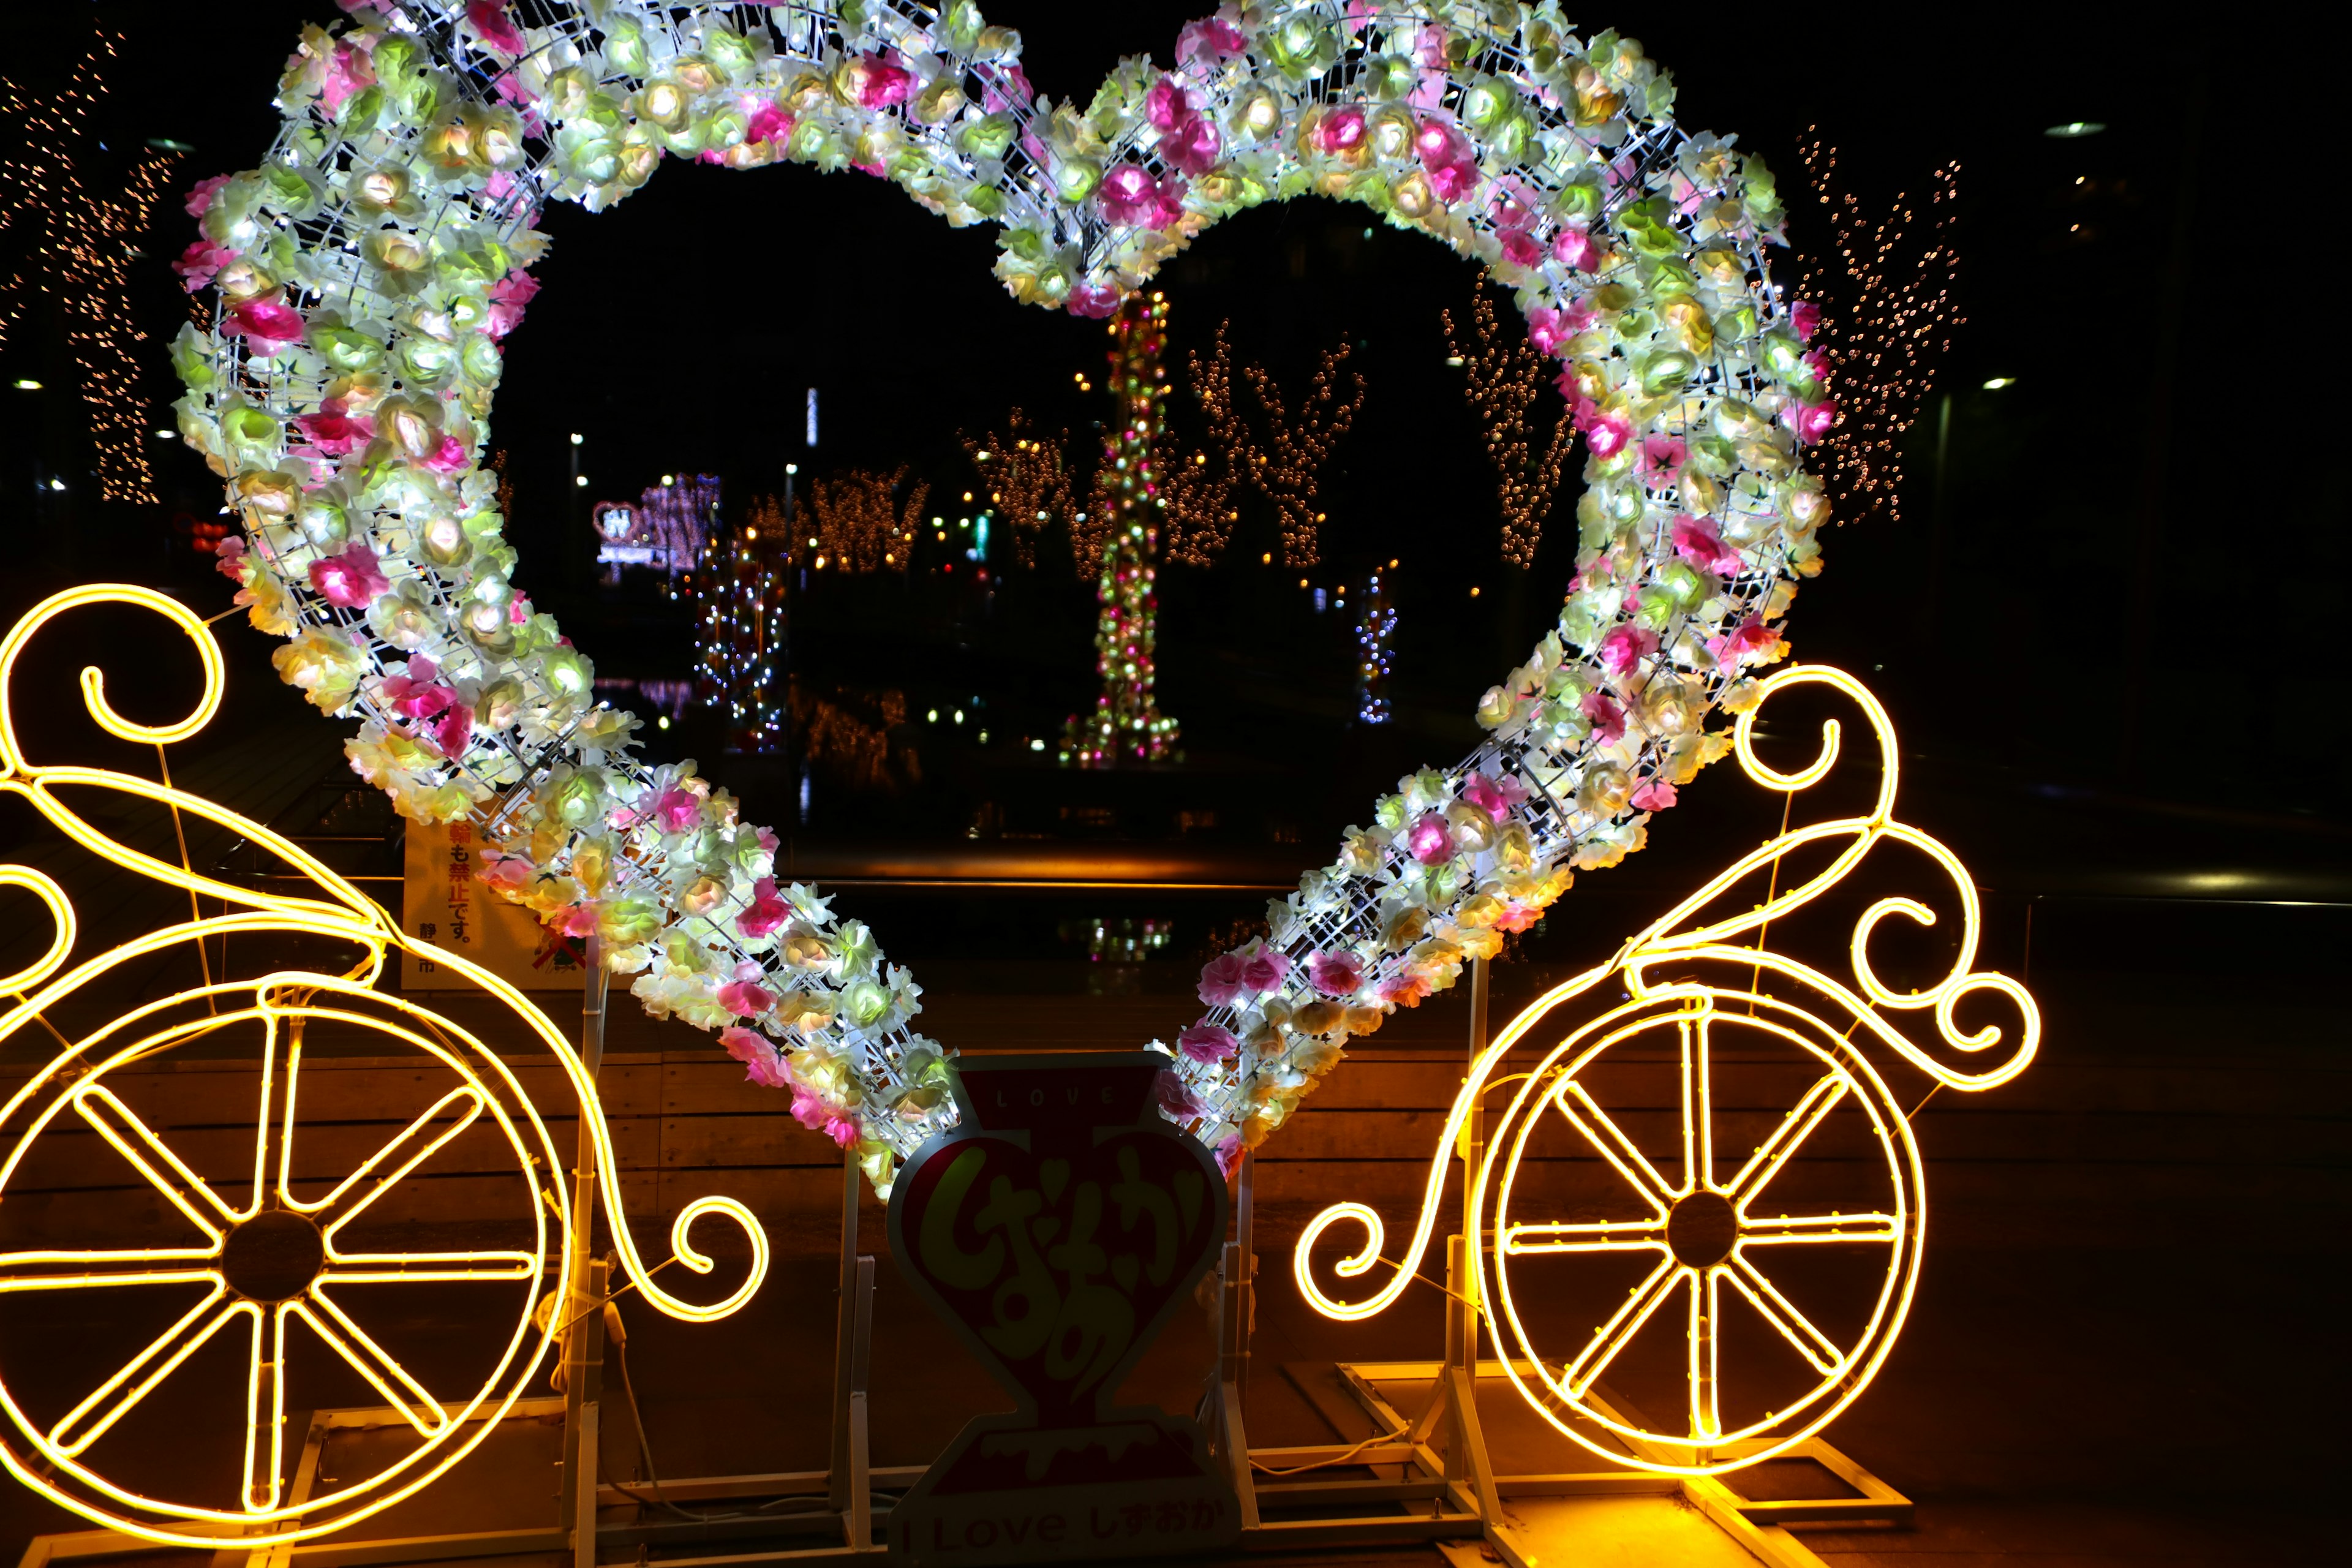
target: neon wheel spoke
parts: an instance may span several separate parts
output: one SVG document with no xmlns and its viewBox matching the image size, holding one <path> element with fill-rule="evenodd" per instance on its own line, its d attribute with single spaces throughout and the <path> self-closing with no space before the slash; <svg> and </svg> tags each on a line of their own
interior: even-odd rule
<svg viewBox="0 0 2352 1568">
<path fill-rule="evenodd" d="M 320 1284 L 341 1286 L 390 1283 L 519 1279 L 536 1278 L 541 1268 L 538 1255 L 521 1251 L 476 1251 L 436 1253 L 335 1254 Z"/>
<path fill-rule="evenodd" d="M 1580 1399 L 1678 1285 L 1685 1270 L 1670 1258 L 1661 1260 L 1647 1278 L 1629 1294 L 1626 1300 L 1563 1371 L 1559 1384 L 1567 1398 Z"/>
<path fill-rule="evenodd" d="M 1687 1019 L 1677 1026 L 1681 1053 L 1681 1076 L 1683 1166 L 1682 1191 L 1694 1191 L 1713 1186 L 1713 1148 L 1707 1037 L 1703 1020 L 1696 1026 Z"/>
<path fill-rule="evenodd" d="M 1740 1230 L 1743 1245 L 1769 1245 L 1844 1243 L 1892 1243 L 1898 1239 L 1900 1225 L 1895 1215 L 1876 1212 L 1764 1217 L 1742 1216 Z"/>
<path fill-rule="evenodd" d="M 479 1091 L 470 1086 L 451 1090 L 369 1156 L 323 1200 L 302 1207 L 319 1216 L 329 1237 L 358 1216 L 441 1148 L 467 1130 L 482 1113 L 486 1101 Z M 458 1106 L 464 1107 L 445 1127 L 435 1124 Z"/>
<path fill-rule="evenodd" d="M 100 1287 L 219 1282 L 217 1247 L 162 1249 L 96 1249 L 85 1251 L 46 1250 L 0 1254 L 0 1294 Z"/>
<path fill-rule="evenodd" d="M 1717 1394 L 1719 1284 L 1721 1268 L 1687 1271 L 1689 1281 L 1688 1387 L 1692 1438 L 1696 1442 L 1708 1442 L 1721 1437 Z"/>
<path fill-rule="evenodd" d="M 314 1289 L 304 1300 L 289 1304 L 288 1311 L 300 1316 L 312 1331 L 423 1435 L 431 1437 L 448 1424 L 440 1403 L 340 1307 L 324 1290 Z"/>
<path fill-rule="evenodd" d="M 1675 1192 L 1576 1079 L 1569 1079 L 1551 1097 L 1551 1102 L 1564 1118 L 1632 1184 L 1663 1218 L 1672 1205 Z"/>
<path fill-rule="evenodd" d="M 1833 1375 L 1843 1370 L 1847 1356 L 1774 1287 L 1747 1258 L 1737 1256 L 1722 1270 L 1760 1314 L 1822 1375 Z"/>
<path fill-rule="evenodd" d="M 1778 1127 L 1724 1189 L 1736 1204 L 1744 1205 L 1764 1189 L 1827 1115 L 1841 1102 L 1849 1087 L 1842 1075 L 1832 1072 L 1815 1081 Z"/>
<path fill-rule="evenodd" d="M 1657 1250 L 1665 1247 L 1665 1225 L 1663 1219 L 1578 1223 L 1541 1223 L 1511 1225 L 1505 1229 L 1502 1244 L 1507 1254 L 1517 1255 L 1598 1251 Z"/>
<path fill-rule="evenodd" d="M 84 1120 L 138 1172 L 143 1179 L 216 1244 L 226 1225 L 233 1224 L 239 1215 L 206 1182 L 199 1176 L 132 1110 L 103 1085 L 90 1085 L 73 1093 L 73 1103 Z"/>
<path fill-rule="evenodd" d="M 67 1456 L 78 1455 L 128 1414 L 180 1365 L 240 1314 L 258 1318 L 257 1310 L 244 1302 L 225 1302 L 226 1289 L 215 1276 L 213 1291 L 151 1342 L 58 1422 L 47 1434 L 48 1441 Z"/>
<path fill-rule="evenodd" d="M 282 1304 L 268 1313 L 266 1327 L 261 1310 L 252 1308 L 246 1416 L 247 1433 L 244 1477 L 244 1505 L 249 1513 L 264 1513 L 277 1506 L 282 1461 L 284 1401 L 283 1376 L 288 1306 Z"/>
</svg>

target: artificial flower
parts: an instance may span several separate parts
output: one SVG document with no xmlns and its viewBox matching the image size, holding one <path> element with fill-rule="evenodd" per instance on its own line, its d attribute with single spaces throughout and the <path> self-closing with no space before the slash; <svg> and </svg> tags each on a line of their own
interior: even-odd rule
<svg viewBox="0 0 2352 1568">
<path fill-rule="evenodd" d="M 1194 1061 L 1213 1064 L 1233 1056 L 1238 1048 L 1238 1038 L 1232 1030 L 1203 1020 L 1188 1026 L 1178 1036 L 1178 1048 L 1183 1056 Z"/>
</svg>

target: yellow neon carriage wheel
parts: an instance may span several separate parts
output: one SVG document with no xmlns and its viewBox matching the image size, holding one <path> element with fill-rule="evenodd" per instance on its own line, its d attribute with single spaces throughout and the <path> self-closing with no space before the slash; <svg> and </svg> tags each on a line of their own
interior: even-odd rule
<svg viewBox="0 0 2352 1568">
<path fill-rule="evenodd" d="M 1493 1204 L 1492 1285 L 1482 1289 L 1490 1324 L 1510 1342 L 1505 1365 L 1533 1405 L 1561 1432 L 1610 1460 L 1679 1473 L 1721 1473 L 1783 1452 L 1823 1427 L 1865 1386 L 1894 1343 L 1915 1290 L 1924 1240 L 1924 1172 L 1907 1121 L 1874 1069 L 1842 1036 L 1809 1014 L 1776 999 L 1696 985 L 1663 986 L 1583 1026 L 1544 1057 L 1494 1129 L 1483 1180 Z M 1544 1343 L 1531 1315 L 1557 1289 L 1515 1287 L 1513 1262 L 1540 1257 L 1587 1264 L 1610 1257 L 1633 1265 L 1639 1280 L 1580 1344 Z M 1548 1133 L 1597 1157 L 1629 1218 L 1522 1218 L 1517 1190 L 1528 1152 Z M 1715 1067 L 1727 1052 L 1759 1047 L 1804 1064 L 1811 1078 L 1770 1130 L 1732 1147 L 1714 1094 Z M 1726 1423 L 1723 1394 L 1757 1357 L 1753 1342 L 1727 1349 L 1727 1312 L 1746 1310 L 1769 1328 L 1805 1372 L 1754 1417 Z M 1826 1247 L 1878 1266 L 1840 1323 L 1823 1327 L 1775 1279 L 1796 1250 Z M 1601 1383 L 1638 1342 L 1653 1361 L 1680 1329 L 1678 1408 L 1643 1407 L 1639 1424 L 1600 1395 Z M 1841 1112 L 1870 1153 L 1841 1155 L 1842 1176 L 1861 1179 L 1870 1207 L 1832 1206 L 1790 1193 L 1790 1175 Z M 1633 1114 L 1610 1104 L 1643 1069 L 1672 1074 L 1680 1149 L 1627 1131 Z M 1594 1426 L 1623 1440 L 1631 1455 L 1590 1435 Z"/>
<path fill-rule="evenodd" d="M 547 1278 L 562 1278 L 570 1245 L 560 1162 L 544 1127 L 512 1074 L 477 1037 L 415 1005 L 324 974 L 286 974 L 183 994 L 122 1016 L 42 1070 L 14 1100 L 0 1135 L 0 1201 L 45 1142 L 71 1131 L 94 1132 L 116 1151 L 175 1217 L 185 1238 L 172 1246 L 34 1248 L 0 1253 L 0 1298 L 26 1292 L 155 1290 L 192 1303 L 160 1333 L 103 1352 L 112 1370 L 68 1409 L 29 1410 L 9 1382 L 9 1362 L 39 1346 L 0 1348 L 0 1439 L 9 1468 L 88 1516 L 146 1538 L 205 1545 L 231 1535 L 244 1547 L 319 1536 L 375 1513 L 431 1483 L 481 1442 L 539 1364 L 556 1325 L 534 1326 L 531 1310 Z M 331 1174 L 306 1173 L 302 1058 L 306 1033 L 364 1031 L 371 1049 L 416 1057 L 428 1105 L 370 1154 Z M 199 1352 L 222 1343 L 246 1359 L 241 1397 L 177 1438 L 196 1452 L 225 1447 L 244 1456 L 229 1496 L 153 1496 L 107 1474 L 107 1437 Z M 371 1212 L 438 1152 L 477 1129 L 491 1132 L 498 1175 L 513 1174 L 522 1246 L 436 1251 L 373 1250 L 355 1236 Z M 118 1091 L 111 1075 L 225 1038 L 260 1039 L 256 1093 L 229 1157 L 192 1161 Z M 287 1414 L 322 1403 L 299 1384 L 303 1364 L 347 1368 L 414 1431 L 415 1447 L 374 1474 L 344 1481 L 320 1478 L 299 1504 L 287 1497 Z M 404 1286 L 506 1283 L 468 1321 L 494 1364 L 474 1387 L 439 1388 L 404 1364 L 365 1325 L 384 1322 Z"/>
</svg>

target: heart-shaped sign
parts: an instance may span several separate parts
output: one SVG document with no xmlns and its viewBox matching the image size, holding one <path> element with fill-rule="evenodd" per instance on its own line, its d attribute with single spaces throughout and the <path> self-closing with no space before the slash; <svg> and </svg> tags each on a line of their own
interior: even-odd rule
<svg viewBox="0 0 2352 1568">
<path fill-rule="evenodd" d="M 887 1216 L 892 1250 L 908 1279 L 1018 1401 L 1013 1415 L 976 1417 L 893 1514 L 892 1534 L 902 1552 L 922 1560 L 992 1561 L 1200 1552 L 1229 1542 L 1240 1520 L 1228 1484 L 1207 1465 L 1198 1428 L 1151 1407 L 1115 1408 L 1116 1391 L 1175 1306 L 1192 1291 L 1226 1233 L 1226 1186 L 1202 1145 L 1177 1133 L 1153 1104 L 1165 1058 L 1150 1052 L 965 1058 L 957 1075 L 958 1128 L 919 1150 L 895 1184 Z"/>
<path fill-rule="evenodd" d="M 1746 703 L 1799 576 L 1815 572 L 1826 500 L 1799 458 L 1834 417 L 1802 308 L 1769 286 L 1761 253 L 1783 217 L 1769 173 L 1725 140 L 1674 126 L 1672 81 L 1624 37 L 1572 34 L 1550 0 L 1266 0 L 1186 26 L 1171 68 L 1130 58 L 1083 101 L 1038 97 L 1021 68 L 1019 35 L 986 23 L 971 1 L 834 0 L 762 7 L 663 0 L 343 0 L 351 23 L 307 34 L 278 90 L 286 128 L 262 167 L 203 184 L 189 202 L 203 232 L 177 266 L 220 296 L 214 329 L 181 334 L 181 433 L 223 473 L 246 532 L 222 553 L 257 627 L 290 638 L 274 662 L 322 709 L 363 718 L 351 757 L 414 820 L 476 819 L 489 885 L 572 934 L 596 933 L 648 1010 L 715 1029 L 756 1080 L 792 1089 L 795 1114 L 856 1148 L 886 1191 L 896 1162 L 951 1121 L 938 1047 L 911 1031 L 919 990 L 860 925 L 772 876 L 775 841 L 688 767 L 654 767 L 631 753 L 632 719 L 593 700 L 591 664 L 520 592 L 482 455 L 504 339 L 532 296 L 542 203 L 618 201 L 673 155 L 746 168 L 792 162 L 888 179 L 952 223 L 1000 226 L 999 274 L 1016 299 L 1099 315 L 1212 222 L 1257 204 L 1310 195 L 1351 201 L 1445 242 L 1513 288 L 1588 444 L 1580 561 L 1556 629 L 1480 705 L 1491 739 L 1456 767 L 1410 777 L 1274 915 L 1267 942 L 1213 963 L 1160 1104 L 1226 1157 L 1278 1127 L 1349 1039 L 1438 987 L 1558 897 L 1577 869 L 1614 864 L 1726 741 L 1708 716 Z"/>
</svg>

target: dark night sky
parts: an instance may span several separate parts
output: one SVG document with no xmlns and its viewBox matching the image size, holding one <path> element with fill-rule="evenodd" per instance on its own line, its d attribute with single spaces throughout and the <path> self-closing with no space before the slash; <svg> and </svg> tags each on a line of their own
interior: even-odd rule
<svg viewBox="0 0 2352 1568">
<path fill-rule="evenodd" d="M 1954 393 L 1941 616 L 1933 643 L 1921 631 L 1935 540 L 1928 445 L 1916 442 L 1903 521 L 1872 516 L 1837 532 L 1790 623 L 1799 655 L 1871 671 L 1917 746 L 2021 779 L 2260 811 L 2352 816 L 2344 746 L 2313 738 L 2335 686 L 2318 612 L 2252 576 L 2232 609 L 2200 595 L 2219 563 L 2210 531 L 2261 528 L 2265 550 L 2317 563 L 2345 524 L 2340 494 L 2252 516 L 2279 475 L 2233 474 L 2205 458 L 2220 330 L 2205 270 L 2258 219 L 2227 188 L 2247 79 L 2210 23 L 2188 33 L 2146 7 L 1987 10 L 1579 6 L 1579 24 L 1621 26 L 1677 75 L 1683 123 L 1738 133 L 1780 171 L 1800 249 L 1823 239 L 1794 148 L 1810 125 L 1837 143 L 1853 188 L 1879 209 L 1947 158 L 1960 160 L 1963 327 L 1941 380 Z M 954 443 L 1021 403 L 1048 426 L 1082 430 L 1101 410 L 1070 379 L 1100 364 L 1101 327 L 1013 305 L 991 278 L 992 234 L 948 229 L 879 182 L 786 167 L 746 174 L 677 166 L 608 215 L 554 210 L 542 293 L 512 342 L 492 445 L 509 451 L 525 584 L 543 595 L 608 670 L 660 675 L 669 642 L 600 627 L 591 601 L 566 594 L 562 548 L 574 532 L 565 433 L 583 431 L 596 497 L 627 497 L 667 470 L 723 472 L 732 501 L 776 485 L 782 462 L 915 464 L 943 500 L 970 481 Z M 1443 249 L 1328 203 L 1257 210 L 1212 231 L 1164 272 L 1180 353 L 1229 318 L 1237 351 L 1302 385 L 1318 347 L 1349 338 L 1371 383 L 1363 418 L 1330 480 L 1329 582 L 1391 555 L 1405 558 L 1400 695 L 1433 711 L 1464 713 L 1508 661 L 1509 627 L 1467 620 L 1469 584 L 1507 611 L 1515 601 L 1496 554 L 1490 481 L 1440 340 L 1438 310 L 1467 304 L 1473 274 Z M 92 12 L 130 34 L 92 177 L 128 144 L 164 135 L 195 145 L 183 181 L 252 164 L 274 129 L 270 87 L 303 22 L 332 17 L 331 0 L 259 0 L 208 11 L 106 0 L 12 17 L 6 70 L 27 86 L 56 79 L 79 50 Z M 1251 521 L 1229 566 L 1206 578 L 1170 573 L 1165 644 L 1167 698 L 1203 745 L 1249 746 L 1254 658 L 1344 679 L 1345 639 L 1257 567 Z M 1169 50 L 1199 4 L 1003 4 L 990 17 L 1024 28 L 1029 73 L 1043 92 L 1084 97 L 1118 56 Z M 1034 647 L 973 665 L 1075 704 L 1089 687 L 1087 596 L 1066 584 L 1036 584 Z M 163 518 L 46 501 L 79 548 L 32 550 L 58 574 L 145 561 L 167 575 Z M 159 342 L 152 383 L 160 404 L 176 394 L 159 348 L 186 308 L 162 260 L 187 242 L 190 220 L 166 208 L 134 284 L 134 312 Z M 952 652 L 843 611 L 835 664 L 871 663 L 918 697 Z M 30 465 L 70 447 L 71 403 L 57 398 L 41 420 L 12 419 L 0 451 L 13 495 Z M 1529 637 L 1571 568 L 1570 489 L 1516 604 Z M 165 447 L 167 508 L 209 516 L 218 492 L 188 453 Z M 0 373 L 66 382 L 54 348 L 26 330 L 0 353 Z M 2280 759 L 2254 797 L 2215 777 L 2214 752 Z M 814 461 L 796 444 L 803 388 L 824 389 L 826 447 Z M 2104 121 L 2102 136 L 2053 141 L 2047 125 Z M 0 529 L 38 526 L 15 508 Z"/>
</svg>

